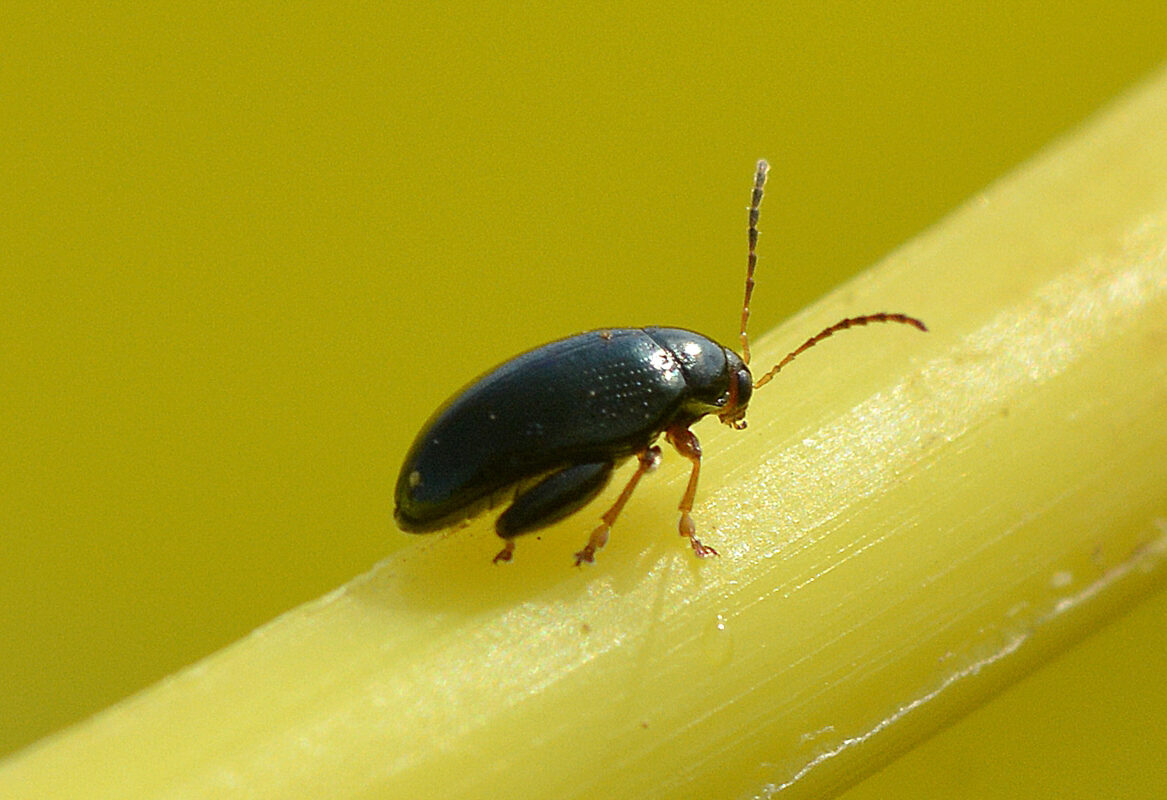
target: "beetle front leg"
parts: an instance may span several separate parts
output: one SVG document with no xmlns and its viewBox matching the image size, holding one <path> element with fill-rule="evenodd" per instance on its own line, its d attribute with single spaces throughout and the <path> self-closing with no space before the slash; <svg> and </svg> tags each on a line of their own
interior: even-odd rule
<svg viewBox="0 0 1167 800">
<path fill-rule="evenodd" d="M 642 476 L 653 469 L 659 464 L 661 456 L 661 448 L 653 446 L 638 454 L 639 463 L 635 472 L 613 505 L 601 516 L 602 522 L 590 535 L 588 542 L 582 550 L 576 553 L 576 567 L 586 563 L 594 563 L 595 552 L 607 543 L 611 528 Z"/>
<path fill-rule="evenodd" d="M 680 535 L 688 537 L 695 554 L 700 557 L 717 556 L 717 551 L 712 547 L 702 544 L 696 537 L 696 527 L 690 513 L 694 502 L 698 481 L 702 451 L 699 441 L 688 427 L 680 425 L 667 429 L 666 438 L 680 454 L 691 461 L 692 469 L 686 490 L 678 507 L 681 513 L 679 524 Z"/>
</svg>

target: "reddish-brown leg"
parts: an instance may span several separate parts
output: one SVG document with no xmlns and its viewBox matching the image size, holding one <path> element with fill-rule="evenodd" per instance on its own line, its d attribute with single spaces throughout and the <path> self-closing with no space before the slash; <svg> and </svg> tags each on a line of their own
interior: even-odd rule
<svg viewBox="0 0 1167 800">
<path fill-rule="evenodd" d="M 697 556 L 702 557 L 719 555 L 715 549 L 701 543 L 695 535 L 696 527 L 690 513 L 694 502 L 698 481 L 702 451 L 698 438 L 685 426 L 678 425 L 668 429 L 666 433 L 666 438 L 680 454 L 691 461 L 692 469 L 686 490 L 678 507 L 681 513 L 679 524 L 680 534 L 689 538 L 691 546 Z"/>
<path fill-rule="evenodd" d="M 601 516 L 602 522 L 591 534 L 585 547 L 575 555 L 577 567 L 585 563 L 594 563 L 595 552 L 607 543 L 611 527 L 619 515 L 643 475 L 658 466 L 662 452 L 659 447 L 654 446 L 638 454 L 638 464 L 636 470 L 614 504 Z"/>
<path fill-rule="evenodd" d="M 492 563 L 497 564 L 501 562 L 509 562 L 512 560 L 515 547 L 514 541 L 509 539 L 505 541 L 504 548 L 492 559 Z"/>
</svg>

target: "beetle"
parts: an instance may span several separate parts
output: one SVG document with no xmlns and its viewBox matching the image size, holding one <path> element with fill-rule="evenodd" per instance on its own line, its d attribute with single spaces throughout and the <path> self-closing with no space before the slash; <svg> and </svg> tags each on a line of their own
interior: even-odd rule
<svg viewBox="0 0 1167 800">
<path fill-rule="evenodd" d="M 896 322 L 928 330 L 920 319 L 897 313 L 878 313 L 844 319 L 814 335 L 756 381 L 752 378 L 747 330 L 756 264 L 757 222 L 769 165 L 764 159 L 757 164 L 749 209 L 747 276 L 740 328 L 741 355 L 701 334 L 684 329 L 659 327 L 603 329 L 577 334 L 528 351 L 484 374 L 440 407 L 420 431 L 405 458 L 395 488 L 395 519 L 404 532 L 426 533 L 457 525 L 492 507 L 510 502 L 494 524 L 505 545 L 493 562 L 510 562 L 516 536 L 544 528 L 578 511 L 600 493 L 618 465 L 635 456 L 636 470 L 575 557 L 576 566 L 594 561 L 596 552 L 607 543 L 611 528 L 644 474 L 660 463 L 660 435 L 691 463 L 689 480 L 679 505 L 679 529 L 698 557 L 715 556 L 718 551 L 698 540 L 691 515 L 701 466 L 701 445 L 689 427 L 710 413 L 736 429 L 746 428 L 745 413 L 754 390 L 765 385 L 796 356 L 838 331 L 875 322 Z"/>
</svg>

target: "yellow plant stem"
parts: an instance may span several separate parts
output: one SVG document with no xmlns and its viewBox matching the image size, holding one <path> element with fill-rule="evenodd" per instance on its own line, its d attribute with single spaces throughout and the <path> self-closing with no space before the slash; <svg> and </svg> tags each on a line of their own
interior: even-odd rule
<svg viewBox="0 0 1167 800">
<path fill-rule="evenodd" d="M 496 567 L 489 519 L 448 535 L 422 537 L 360 578 L 128 701 L 11 758 L 0 769 L 0 797 L 547 798 L 822 797 L 856 781 L 1099 625 L 1117 610 L 1164 584 L 1167 521 L 1167 78 L 1164 74 L 868 272 L 755 344 L 758 374 L 809 335 L 844 316 L 889 310 L 921 316 L 929 334 L 892 324 L 841 334 L 802 357 L 755 395 L 744 433 L 706 422 L 696 427 L 706 452 L 695 516 L 701 537 L 722 557 L 697 560 L 676 532 L 676 510 L 689 464 L 674 454 L 642 483 L 592 569 L 574 569 L 571 558 L 632 467 L 625 467 L 604 500 L 538 536 L 519 539 L 514 563 Z"/>
</svg>

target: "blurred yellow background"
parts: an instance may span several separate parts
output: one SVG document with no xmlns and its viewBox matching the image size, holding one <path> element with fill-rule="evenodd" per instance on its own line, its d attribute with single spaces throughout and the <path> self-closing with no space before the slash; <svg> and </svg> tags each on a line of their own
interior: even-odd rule
<svg viewBox="0 0 1167 800">
<path fill-rule="evenodd" d="M 0 755 L 94 712 L 237 638 L 278 613 L 330 590 L 410 540 L 391 523 L 391 488 L 402 453 L 429 412 L 459 385 L 506 356 L 560 335 L 603 325 L 675 324 L 732 341 L 740 305 L 747 190 L 756 158 L 772 160 L 753 320 L 759 333 L 913 235 L 1084 118 L 1167 57 L 1167 15 L 1160 2 L 929 8 L 897 1 L 874 8 L 821 2 L 703 10 L 633 2 L 611 9 L 474 4 L 345 8 L 259 7 L 19 4 L 0 13 L 0 266 L 0 397 L 4 410 L 0 536 Z M 1167 715 L 1161 596 L 1000 698 L 1008 713 L 985 708 L 888 770 L 881 793 L 933 791 L 967 762 L 1028 764 L 1005 775 L 1048 787 L 1084 747 L 1093 779 L 1121 761 L 1097 758 L 1141 731 L 1135 713 Z M 1079 739 L 1036 709 L 1098 697 L 1117 673 L 1125 678 Z M 1003 780 L 969 795 L 1013 791 Z M 1062 749 L 1025 752 L 1062 736 Z M 953 779 L 943 796 L 971 786 Z"/>
</svg>

